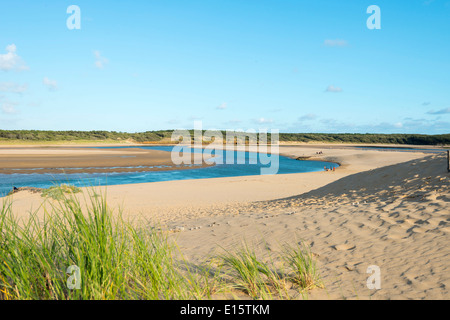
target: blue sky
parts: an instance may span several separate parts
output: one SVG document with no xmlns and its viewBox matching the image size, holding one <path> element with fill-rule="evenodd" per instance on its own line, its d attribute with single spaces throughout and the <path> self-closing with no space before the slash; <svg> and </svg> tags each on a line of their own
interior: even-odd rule
<svg viewBox="0 0 450 320">
<path fill-rule="evenodd" d="M 109 130 L 135 132 L 164 129 L 193 128 L 195 120 L 202 120 L 204 128 L 233 129 L 278 129 L 282 132 L 436 133 L 450 133 L 450 0 L 369 1 L 303 0 L 213 0 L 69 1 L 45 1 L 1 0 L 0 8 L 0 129 L 77 130 Z M 78 5 L 81 11 L 81 30 L 69 30 L 66 25 L 68 6 Z M 367 29 L 366 22 L 370 15 L 366 11 L 371 4 L 381 8 L 381 30 Z"/>
</svg>

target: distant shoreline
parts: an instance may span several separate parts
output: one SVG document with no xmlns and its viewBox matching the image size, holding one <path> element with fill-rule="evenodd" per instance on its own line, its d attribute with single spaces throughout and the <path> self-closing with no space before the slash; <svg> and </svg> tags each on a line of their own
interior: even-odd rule
<svg viewBox="0 0 450 320">
<path fill-rule="evenodd" d="M 0 140 L 0 149 L 5 148 L 47 147 L 51 146 L 66 147 L 112 147 L 116 146 L 120 147 L 127 146 L 131 147 L 136 146 L 142 147 L 143 146 L 174 146 L 179 145 L 172 142 L 164 143 L 160 142 L 156 143 L 150 143 L 124 142 L 120 143 L 116 142 L 98 141 L 21 141 L 4 141 Z M 445 150 L 450 148 L 450 144 L 442 145 L 431 145 L 409 144 L 393 144 L 371 143 L 351 143 L 329 142 L 292 142 L 280 141 L 280 146 L 289 147 L 289 146 L 296 147 L 316 148 L 317 147 L 361 147 L 382 148 L 425 149 L 441 149 Z M 202 145 L 207 147 L 207 144 Z"/>
<path fill-rule="evenodd" d="M 151 145 L 160 144 L 173 144 L 172 135 L 175 130 L 166 130 L 150 131 L 133 133 L 110 131 L 61 131 L 39 130 L 0 130 L 0 145 L 40 144 L 42 145 L 65 144 L 71 145 L 90 144 L 124 144 L 128 145 L 139 144 L 147 144 Z M 450 133 L 442 134 L 383 134 L 379 133 L 375 134 L 369 133 L 362 134 L 358 133 L 279 133 L 278 136 L 280 143 L 287 144 L 366 144 L 399 145 L 409 145 L 450 146 Z M 233 133 L 246 135 L 246 131 L 231 131 Z M 194 134 L 194 130 L 187 130 L 192 137 Z M 220 131 L 224 137 L 229 131 Z M 269 139 L 271 135 L 269 131 L 267 135 Z"/>
</svg>

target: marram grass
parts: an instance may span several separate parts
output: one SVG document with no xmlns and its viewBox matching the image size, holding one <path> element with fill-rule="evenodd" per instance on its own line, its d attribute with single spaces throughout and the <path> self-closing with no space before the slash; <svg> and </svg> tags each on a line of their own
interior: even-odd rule
<svg viewBox="0 0 450 320">
<path fill-rule="evenodd" d="M 316 288 L 323 288 L 323 284 L 319 274 L 317 265 L 313 255 L 309 247 L 303 242 L 302 242 L 294 246 L 288 245 L 284 245 L 282 258 L 288 266 L 291 272 L 290 279 L 296 283 L 301 287 L 308 290 Z"/>
<path fill-rule="evenodd" d="M 222 257 L 223 266 L 228 268 L 230 270 L 229 275 L 234 279 L 232 283 L 235 289 L 241 289 L 254 299 L 271 299 L 273 295 L 272 293 L 277 285 L 279 280 L 275 272 L 272 271 L 268 265 L 257 257 L 255 251 L 246 244 L 242 248 L 232 252 L 227 251 Z"/>
<path fill-rule="evenodd" d="M 56 192 L 56 200 L 46 202 L 48 206 L 40 216 L 32 211 L 26 219 L 20 219 L 14 214 L 11 198 L 4 199 L 0 212 L 0 300 L 52 300 L 85 299 L 89 300 L 148 299 L 205 299 L 216 298 L 231 290 L 240 290 L 254 299 L 290 298 L 286 285 L 286 278 L 270 264 L 265 263 L 257 258 L 254 251 L 247 246 L 233 253 L 229 252 L 218 258 L 223 261 L 217 265 L 193 266 L 186 262 L 175 243 L 169 239 L 168 234 L 153 228 L 140 228 L 125 221 L 121 212 L 114 212 L 108 207 L 105 194 L 99 195 L 91 190 L 84 202 L 89 205 L 82 205 L 78 197 L 64 189 Z M 312 287 L 317 271 L 311 260 L 298 258 L 303 256 L 294 250 L 284 252 L 288 263 L 297 275 L 299 289 Z M 80 277 L 74 280 L 74 273 L 66 274 L 70 265 L 78 268 Z M 303 270 L 300 263 L 305 263 Z M 313 275 L 305 275 L 312 271 Z M 230 274 L 232 283 L 230 287 Z"/>
<path fill-rule="evenodd" d="M 0 299 L 190 299 L 203 298 L 206 294 L 199 295 L 197 282 L 193 283 L 188 272 L 180 272 L 174 257 L 174 248 L 163 233 L 152 230 L 139 230 L 124 221 L 120 212 L 114 215 L 108 207 L 104 197 L 89 197 L 90 205 L 85 210 L 75 196 L 69 195 L 51 205 L 51 209 L 45 211 L 44 217 L 39 219 L 36 213 L 31 213 L 27 221 L 17 219 L 13 213 L 11 203 L 3 202 L 0 218 Z M 68 276 L 65 272 L 69 266 L 77 266 L 80 271 L 80 289 L 68 289 Z"/>
<path fill-rule="evenodd" d="M 243 247 L 232 252 L 228 251 L 221 257 L 223 267 L 228 270 L 228 274 L 232 279 L 232 287 L 236 289 L 240 289 L 247 293 L 252 299 L 289 299 L 293 298 L 293 291 L 296 291 L 305 299 L 309 290 L 318 287 L 323 288 L 323 286 L 315 260 L 309 248 L 302 244 L 296 246 L 284 245 L 281 256 L 282 268 L 276 268 L 273 260 L 265 261 L 257 257 L 255 250 L 244 243 Z M 292 284 L 296 286 L 294 290 Z"/>
</svg>

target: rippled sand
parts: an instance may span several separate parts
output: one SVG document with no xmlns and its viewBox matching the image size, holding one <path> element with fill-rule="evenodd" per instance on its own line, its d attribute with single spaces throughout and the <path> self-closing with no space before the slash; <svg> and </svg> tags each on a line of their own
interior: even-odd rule
<svg viewBox="0 0 450 320">
<path fill-rule="evenodd" d="M 186 258 L 191 262 L 200 263 L 225 248 L 234 248 L 245 241 L 257 247 L 262 256 L 276 256 L 282 243 L 293 243 L 303 240 L 310 245 L 318 260 L 319 266 L 326 288 L 312 290 L 309 299 L 450 299 L 450 207 L 449 178 L 445 156 L 419 153 L 360 150 L 335 147 L 330 150 L 323 146 L 311 147 L 281 147 L 280 152 L 291 157 L 317 157 L 322 160 L 337 161 L 343 165 L 335 171 L 269 176 L 240 177 L 113 186 L 107 187 L 110 207 L 121 206 L 126 217 L 150 227 L 158 223 L 168 230 L 181 231 L 172 233 Z M 17 213 L 24 216 L 31 207 L 36 208 L 42 201 L 41 196 L 28 193 L 19 193 L 14 196 L 14 208 Z M 369 290 L 366 285 L 367 267 L 375 264 L 381 268 L 381 290 Z"/>
</svg>

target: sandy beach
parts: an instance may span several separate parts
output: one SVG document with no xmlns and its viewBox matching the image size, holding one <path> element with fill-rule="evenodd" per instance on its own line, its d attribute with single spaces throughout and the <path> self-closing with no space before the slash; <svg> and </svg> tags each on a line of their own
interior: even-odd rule
<svg viewBox="0 0 450 320">
<path fill-rule="evenodd" d="M 125 217 L 150 227 L 157 224 L 168 230 L 180 230 L 171 234 L 188 261 L 201 263 L 224 249 L 237 247 L 244 241 L 255 246 L 264 257 L 276 254 L 283 243 L 295 243 L 303 239 L 310 246 L 318 261 L 325 288 L 312 290 L 309 294 L 309 299 L 450 299 L 450 210 L 449 175 L 444 154 L 366 150 L 335 146 L 300 146 L 280 146 L 280 154 L 295 158 L 306 158 L 337 162 L 342 165 L 334 172 L 321 172 L 266 176 L 255 176 L 160 182 L 141 184 L 108 186 L 107 191 L 108 204 L 113 208 L 121 207 Z M 133 158 L 121 158 L 125 151 L 101 151 L 97 159 L 85 151 L 66 150 L 81 163 L 84 157 L 116 165 L 145 159 L 145 154 L 137 148 L 125 152 Z M 39 208 L 44 199 L 38 194 L 20 192 L 12 196 L 15 213 L 26 218 L 28 211 Z M 369 290 L 366 285 L 367 269 L 371 265 L 378 265 L 381 271 L 381 290 Z M 9 154 L 2 151 L 0 158 L 24 158 L 27 154 L 11 149 Z M 161 164 L 168 159 L 155 153 L 155 159 Z M 58 151 L 49 158 L 59 161 Z M 32 157 L 40 157 L 39 153 L 33 153 Z"/>
<path fill-rule="evenodd" d="M 84 172 L 82 173 L 99 172 L 103 173 L 114 172 L 128 172 L 147 171 L 178 170 L 192 168 L 192 166 L 182 165 L 175 166 L 171 159 L 170 153 L 163 151 L 134 148 L 108 149 L 102 149 L 82 147 L 77 148 L 65 147 L 44 147 L 40 146 L 28 147 L 23 146 L 19 147 L 4 146 L 0 146 L 0 174 L 41 173 L 65 173 L 70 174 Z M 204 163 L 196 167 L 203 167 L 208 165 Z"/>
</svg>

